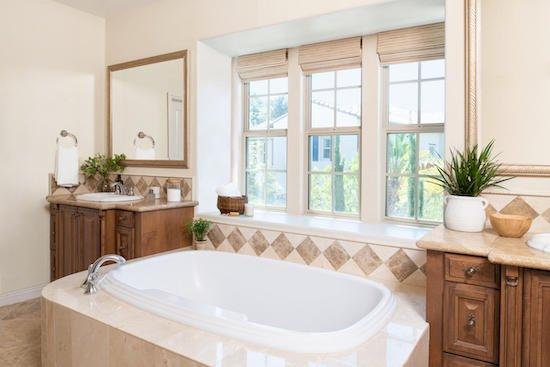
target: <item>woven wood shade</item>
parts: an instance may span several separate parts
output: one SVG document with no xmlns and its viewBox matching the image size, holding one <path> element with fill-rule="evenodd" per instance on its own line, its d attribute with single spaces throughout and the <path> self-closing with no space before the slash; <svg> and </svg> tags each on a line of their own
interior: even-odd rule
<svg viewBox="0 0 550 367">
<path fill-rule="evenodd" d="M 381 64 L 410 62 L 434 59 L 444 58 L 445 54 L 445 37 L 444 22 L 383 32 L 378 34 L 378 41 L 377 50 Z"/>
<path fill-rule="evenodd" d="M 279 49 L 281 50 L 276 50 L 241 56 L 237 57 L 237 70 L 241 79 L 248 80 L 277 77 L 288 75 L 287 49 Z"/>
<path fill-rule="evenodd" d="M 299 63 L 303 71 L 307 73 L 355 67 L 361 66 L 361 37 L 354 37 L 345 39 L 305 45 L 299 47 Z"/>
</svg>

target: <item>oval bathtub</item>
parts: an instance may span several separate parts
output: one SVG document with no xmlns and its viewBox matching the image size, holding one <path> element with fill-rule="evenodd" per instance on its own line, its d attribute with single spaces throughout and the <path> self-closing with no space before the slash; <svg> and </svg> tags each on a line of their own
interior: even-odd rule
<svg viewBox="0 0 550 367">
<path fill-rule="evenodd" d="M 332 271 L 287 262 L 251 256 L 212 251 L 181 251 L 127 263 L 107 273 L 100 286 L 111 295 L 150 312 L 194 327 L 269 347 L 305 353 L 318 353 L 337 352 L 358 346 L 379 331 L 391 318 L 396 304 L 392 293 L 383 285 L 373 281 Z"/>
</svg>

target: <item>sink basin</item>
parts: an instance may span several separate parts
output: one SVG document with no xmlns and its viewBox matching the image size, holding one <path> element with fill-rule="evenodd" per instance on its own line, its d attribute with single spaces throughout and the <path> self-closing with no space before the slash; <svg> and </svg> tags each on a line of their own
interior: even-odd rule
<svg viewBox="0 0 550 367">
<path fill-rule="evenodd" d="M 121 195 L 109 192 L 105 193 L 91 193 L 79 195 L 76 196 L 76 199 L 80 201 L 104 202 L 116 202 L 135 201 L 143 199 L 143 197 L 139 195 Z"/>
<path fill-rule="evenodd" d="M 537 234 L 532 236 L 527 242 L 528 246 L 529 246 L 535 249 L 545 252 L 550 252 L 550 233 L 540 233 L 542 234 Z"/>
</svg>

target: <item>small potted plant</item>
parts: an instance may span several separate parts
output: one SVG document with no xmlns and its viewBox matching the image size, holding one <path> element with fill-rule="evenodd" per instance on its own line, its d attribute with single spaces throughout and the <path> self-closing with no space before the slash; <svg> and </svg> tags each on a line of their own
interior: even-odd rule
<svg viewBox="0 0 550 367">
<path fill-rule="evenodd" d="M 194 220 L 190 222 L 188 227 L 193 236 L 194 240 L 194 249 L 202 248 L 206 243 L 206 236 L 211 225 L 210 221 L 200 218 Z"/>
<path fill-rule="evenodd" d="M 87 178 L 94 177 L 99 180 L 98 191 L 105 192 L 111 191 L 111 181 L 109 176 L 114 173 L 122 172 L 125 168 L 120 163 L 127 158 L 124 154 L 116 154 L 112 157 L 108 157 L 105 155 L 99 153 L 91 156 L 82 164 L 81 169 L 84 174 Z"/>
<path fill-rule="evenodd" d="M 492 187 L 503 188 L 500 184 L 514 177 L 499 177 L 500 165 L 492 155 L 494 141 L 492 141 L 480 151 L 477 145 L 465 149 L 464 153 L 457 151 L 451 152 L 451 160 L 442 167 L 437 167 L 440 177 L 434 177 L 435 183 L 444 189 L 448 195 L 445 199 L 445 205 L 444 223 L 447 229 L 466 232 L 480 232 L 485 228 L 486 216 L 485 209 L 488 204 L 487 200 L 479 196 L 483 191 Z"/>
</svg>

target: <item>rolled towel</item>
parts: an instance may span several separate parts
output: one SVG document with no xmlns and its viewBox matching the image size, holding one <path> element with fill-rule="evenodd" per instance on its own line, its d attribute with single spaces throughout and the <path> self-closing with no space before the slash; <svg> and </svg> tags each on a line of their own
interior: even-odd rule
<svg viewBox="0 0 550 367">
<path fill-rule="evenodd" d="M 229 184 L 222 185 L 217 188 L 216 187 L 216 191 L 219 196 L 232 197 L 238 197 L 242 196 L 241 192 L 239 190 L 236 186 L 236 185 L 232 183 L 227 183 Z"/>
<path fill-rule="evenodd" d="M 77 186 L 79 183 L 79 171 L 78 148 L 75 146 L 65 146 L 58 144 L 56 152 L 55 169 L 55 178 L 58 186 L 67 187 Z"/>
</svg>

